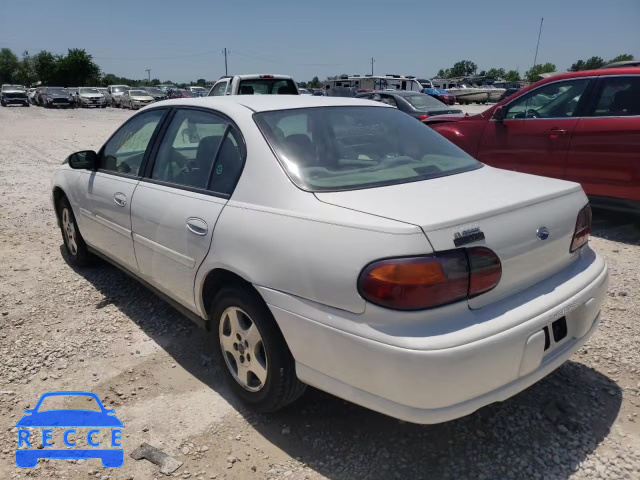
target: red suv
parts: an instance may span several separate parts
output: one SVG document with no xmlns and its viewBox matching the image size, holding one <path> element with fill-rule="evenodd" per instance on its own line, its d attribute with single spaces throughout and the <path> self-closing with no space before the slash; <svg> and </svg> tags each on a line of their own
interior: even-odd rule
<svg viewBox="0 0 640 480">
<path fill-rule="evenodd" d="M 462 117 L 437 116 L 424 122 L 482 162 L 496 167 L 579 182 L 594 204 L 627 211 L 640 212 L 640 68 L 633 67 L 576 72 L 556 75 L 538 82 L 502 101 L 480 114 Z"/>
</svg>

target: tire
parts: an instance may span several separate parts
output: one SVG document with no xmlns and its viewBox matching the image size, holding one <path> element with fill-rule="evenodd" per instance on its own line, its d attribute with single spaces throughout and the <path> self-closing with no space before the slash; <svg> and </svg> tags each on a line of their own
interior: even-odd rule
<svg viewBox="0 0 640 480">
<path fill-rule="evenodd" d="M 24 102 L 23 107 L 30 107 L 30 105 L 27 101 L 27 103 L 25 103 Z"/>
<path fill-rule="evenodd" d="M 3 99 L 2 101 L 1 99 L 0 104 L 2 107 L 6 107 L 7 106 L 5 101 Z"/>
<path fill-rule="evenodd" d="M 258 294 L 238 285 L 223 288 L 213 299 L 211 305 L 211 336 L 214 350 L 231 390 L 244 402 L 256 410 L 263 412 L 273 412 L 295 401 L 306 390 L 306 385 L 298 380 L 295 371 L 295 361 L 270 311 Z M 241 368 L 247 381 L 243 385 L 240 379 L 238 361 L 246 361 L 246 366 Z M 236 352 L 228 353 L 222 343 L 234 342 L 238 347 L 226 347 Z M 263 381 L 252 372 L 266 372 Z M 238 321 L 233 322 L 234 313 Z M 241 328 L 233 328 L 234 323 Z"/>
<path fill-rule="evenodd" d="M 79 267 L 89 265 L 93 263 L 95 259 L 94 255 L 89 252 L 86 244 L 80 233 L 73 211 L 67 198 L 63 197 L 57 204 L 57 211 L 62 235 L 66 251 L 72 264 Z M 73 243 L 70 239 L 71 235 L 73 239 Z"/>
</svg>

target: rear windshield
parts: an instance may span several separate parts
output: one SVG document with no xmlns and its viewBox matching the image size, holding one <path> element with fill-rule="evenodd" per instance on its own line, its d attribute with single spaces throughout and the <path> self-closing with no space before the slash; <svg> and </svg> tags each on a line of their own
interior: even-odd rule
<svg viewBox="0 0 640 480">
<path fill-rule="evenodd" d="M 251 80 L 243 80 L 240 82 L 238 91 L 240 95 L 262 95 L 269 94 L 292 95 L 298 94 L 293 80 L 287 79 L 253 79 Z"/>
<path fill-rule="evenodd" d="M 444 104 L 438 100 L 428 95 L 424 94 L 419 95 L 403 96 L 403 98 L 411 104 L 414 108 L 418 109 L 439 108 L 444 106 Z"/>
<path fill-rule="evenodd" d="M 48 91 L 48 93 L 55 94 L 65 94 L 67 93 L 66 89 L 62 88 L 49 88 Z"/>
<path fill-rule="evenodd" d="M 79 89 L 80 93 L 99 93 L 98 89 L 96 88 L 92 88 L 88 87 L 90 88 L 81 88 Z"/>
<path fill-rule="evenodd" d="M 141 90 L 130 90 L 129 93 L 130 96 L 146 96 L 149 94 L 145 91 Z"/>
<path fill-rule="evenodd" d="M 301 188 L 312 191 L 326 191 L 349 190 L 404 183 L 445 176 L 479 168 L 481 164 L 439 134 L 410 116 L 393 108 L 348 106 L 344 107 L 318 107 L 255 113 L 254 118 L 284 168 L 293 181 Z"/>
<path fill-rule="evenodd" d="M 112 90 L 114 92 L 123 92 L 129 90 L 129 88 L 127 87 L 113 87 Z"/>
</svg>

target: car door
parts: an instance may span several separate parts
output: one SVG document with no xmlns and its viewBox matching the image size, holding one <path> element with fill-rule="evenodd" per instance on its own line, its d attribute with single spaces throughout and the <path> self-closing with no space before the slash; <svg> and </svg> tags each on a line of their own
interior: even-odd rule
<svg viewBox="0 0 640 480">
<path fill-rule="evenodd" d="M 99 166 L 97 171 L 85 171 L 80 178 L 81 197 L 80 218 L 80 228 L 83 236 L 88 244 L 127 268 L 134 271 L 138 270 L 134 252 L 131 230 L 131 201 L 147 155 L 147 149 L 168 109 L 155 109 L 134 116 L 126 123 L 108 140 L 99 153 Z"/>
<path fill-rule="evenodd" d="M 579 122 L 572 137 L 570 150 L 567 162 L 566 179 L 581 183 L 586 193 L 591 195 L 631 200 L 640 202 L 640 116 L 640 75 L 601 76 L 597 85 L 593 104 Z"/>
<path fill-rule="evenodd" d="M 177 301 L 188 307 L 195 308 L 194 289 L 195 276 L 211 245 L 213 231 L 219 216 L 234 188 L 241 172 L 244 160 L 244 148 L 237 128 L 224 116 L 211 111 L 192 108 L 178 108 L 175 113 L 152 156 L 154 160 L 136 190 L 132 205 L 132 226 L 135 252 L 142 277 L 157 288 Z"/>
<path fill-rule="evenodd" d="M 481 137 L 477 159 L 492 166 L 549 177 L 563 178 L 570 144 L 571 135 L 577 125 L 580 110 L 584 104 L 583 96 L 591 80 L 587 78 L 577 78 L 545 84 L 517 98 L 502 108 L 502 120 L 489 119 Z"/>
</svg>

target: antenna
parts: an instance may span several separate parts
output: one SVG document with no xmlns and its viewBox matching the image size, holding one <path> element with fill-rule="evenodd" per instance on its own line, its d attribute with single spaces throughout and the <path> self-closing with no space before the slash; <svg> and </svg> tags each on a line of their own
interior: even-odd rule
<svg viewBox="0 0 640 480">
<path fill-rule="evenodd" d="M 536 49 L 534 58 L 533 69 L 536 65 L 538 52 L 540 42 L 541 34 L 543 23 L 544 18 L 541 18 L 539 32 Z"/>
<path fill-rule="evenodd" d="M 227 49 L 225 46 L 224 50 L 225 64 L 225 76 L 228 76 L 228 71 L 227 54 Z"/>
<path fill-rule="evenodd" d="M 371 74 L 373 77 L 374 73 L 374 61 L 375 63 L 374 57 L 371 57 Z"/>
<path fill-rule="evenodd" d="M 149 68 L 145 69 L 145 71 L 146 71 L 148 75 L 148 80 L 150 84 L 150 75 L 151 69 L 147 69 Z"/>
</svg>

